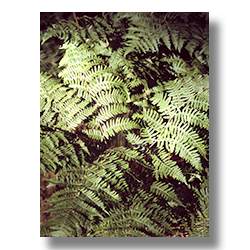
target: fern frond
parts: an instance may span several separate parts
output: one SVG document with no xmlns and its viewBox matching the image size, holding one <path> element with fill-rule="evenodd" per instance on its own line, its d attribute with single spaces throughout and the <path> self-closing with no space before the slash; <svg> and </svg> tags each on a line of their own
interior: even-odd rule
<svg viewBox="0 0 250 250">
<path fill-rule="evenodd" d="M 173 189 L 170 185 L 160 182 L 154 182 L 151 186 L 150 188 L 151 192 L 155 193 L 155 194 L 160 196 L 164 198 L 165 200 L 169 202 L 174 202 L 174 203 L 183 207 L 185 207 L 184 206 L 175 193 Z M 169 203 L 171 204 L 173 203 Z"/>
<path fill-rule="evenodd" d="M 97 105 L 87 108 L 83 109 L 82 110 L 81 105 L 76 105 L 78 106 L 71 107 L 70 113 L 68 115 L 67 113 L 66 119 L 65 119 L 67 123 L 69 128 L 74 129 L 83 121 L 90 116 L 97 110 L 98 106 Z"/>
<path fill-rule="evenodd" d="M 133 150 L 133 149 L 123 147 L 123 146 L 119 147 L 118 147 L 110 149 L 106 152 L 108 152 L 112 154 L 118 155 L 119 156 L 127 161 L 140 160 L 142 157 L 138 152 Z"/>
<path fill-rule="evenodd" d="M 144 141 L 142 140 L 143 139 L 133 133 L 128 132 L 127 137 L 126 135 L 126 139 L 129 140 L 127 141 L 133 145 L 139 145 L 144 143 Z"/>
<path fill-rule="evenodd" d="M 177 105 L 175 106 L 179 108 L 192 98 L 196 95 L 196 93 L 193 89 L 192 83 L 184 78 L 185 79 L 178 80 L 180 79 L 173 80 L 175 81 L 170 81 L 164 84 L 164 86 L 165 90 L 169 93 L 169 98 L 170 96 L 172 100 L 172 104 Z"/>
<path fill-rule="evenodd" d="M 152 109 L 148 109 L 144 108 L 143 111 L 143 118 L 148 124 L 148 125 L 156 131 L 159 132 L 161 132 L 164 126 L 163 124 L 164 124 L 163 118 L 161 117 L 159 113 Z"/>
<path fill-rule="evenodd" d="M 112 118 L 117 115 L 122 114 L 128 113 L 130 110 L 127 106 L 120 104 L 112 104 L 104 106 L 99 109 L 99 112 L 96 118 L 96 121 L 99 123 L 103 123 L 103 122 L 108 120 L 108 119 Z M 112 103 L 112 100 L 108 99 L 108 102 L 111 103 Z M 97 100 L 100 102 L 100 99 Z M 104 104 L 103 101 L 102 104 Z"/>
<path fill-rule="evenodd" d="M 127 12 L 125 13 L 99 13 L 89 16 L 85 14 L 75 19 L 77 23 L 63 20 L 49 27 L 41 35 L 41 42 L 51 47 L 51 37 L 56 37 L 62 40 L 61 53 L 54 53 L 62 56 L 56 72 L 40 74 L 40 137 L 40 171 L 46 176 L 49 171 L 53 175 L 46 179 L 50 184 L 45 188 L 52 188 L 56 190 L 47 201 L 48 208 L 46 212 L 48 221 L 41 223 L 41 237 L 162 237 L 178 235 L 179 227 L 183 227 L 190 236 L 208 236 L 208 178 L 204 171 L 208 166 L 209 96 L 209 68 L 208 17 L 206 13 L 183 13 Z M 175 157 L 181 157 L 182 161 L 175 161 Z M 41 60 L 47 59 L 45 51 Z"/>
<path fill-rule="evenodd" d="M 187 184 L 186 179 L 180 168 L 174 161 L 170 160 L 170 156 L 168 157 L 165 156 L 169 155 L 164 151 L 160 151 L 159 154 L 159 156 L 151 154 L 150 156 L 152 157 L 152 164 L 154 168 L 154 172 L 153 173 L 157 181 L 160 179 L 166 178 L 170 176 L 171 177 L 186 184 Z"/>
<path fill-rule="evenodd" d="M 121 131 L 126 131 L 134 129 L 139 128 L 139 125 L 133 121 L 128 118 L 124 117 L 123 118 L 117 117 L 119 118 L 112 119 L 106 122 L 102 125 L 103 134 L 108 140 L 108 138 L 113 136 L 117 133 Z"/>
<path fill-rule="evenodd" d="M 97 233 L 106 232 L 103 234 L 109 237 L 113 237 L 116 235 L 123 235 L 127 237 L 142 236 L 146 237 L 150 236 L 150 232 L 158 236 L 162 236 L 163 235 L 155 226 L 151 220 L 147 217 L 143 215 L 143 207 L 137 207 L 126 210 L 128 209 L 111 210 L 111 216 L 104 219 L 102 224 L 100 228 L 95 228 L 95 234 Z M 126 232 L 126 235 L 123 234 Z"/>
<path fill-rule="evenodd" d="M 204 128 L 207 130 L 209 130 L 209 119 L 206 114 L 207 113 L 202 113 L 200 112 L 196 109 L 194 109 L 186 107 L 181 111 L 177 113 L 174 117 L 174 121 L 175 120 L 178 122 L 182 121 L 190 125 L 197 126 L 201 127 L 199 128 Z"/>
<path fill-rule="evenodd" d="M 98 129 L 90 128 L 92 129 L 85 129 L 81 130 L 82 132 L 82 133 L 86 134 L 89 138 L 103 142 L 104 138 L 104 137 L 101 131 Z"/>
<path fill-rule="evenodd" d="M 113 103 L 115 104 L 116 103 L 119 105 L 123 103 L 127 100 L 127 97 L 125 93 L 119 89 L 115 89 L 114 87 L 114 89 L 107 91 L 102 91 L 96 94 L 95 100 L 98 105 L 101 106 L 105 105 L 109 105 Z M 117 107 L 118 109 L 118 106 Z"/>
<path fill-rule="evenodd" d="M 165 140 L 165 145 L 167 149 L 172 153 L 174 153 L 185 159 L 188 162 L 192 164 L 195 168 L 200 169 L 201 165 L 200 157 L 198 153 L 199 151 L 205 158 L 206 154 L 206 147 L 204 143 L 200 137 L 190 128 L 186 125 L 177 124 L 172 122 L 168 122 L 164 132 L 160 134 L 157 140 L 159 146 L 163 145 Z"/>
<path fill-rule="evenodd" d="M 57 37 L 62 40 L 67 41 L 70 39 L 71 39 L 71 41 L 75 43 L 79 43 L 82 38 L 82 31 L 81 33 L 82 27 L 76 24 L 75 22 L 71 21 L 59 21 L 58 23 L 54 24 L 52 24 L 52 26 L 47 28 L 46 32 L 43 34 L 42 35 L 42 44 L 52 37 Z"/>
<path fill-rule="evenodd" d="M 73 147 L 69 144 L 68 140 L 64 137 L 63 139 L 65 144 L 61 147 L 59 145 L 59 141 L 60 141 L 57 135 L 61 133 L 61 136 L 59 135 L 62 139 L 63 133 L 60 132 L 58 131 L 54 133 L 49 133 L 41 138 L 41 152 L 40 154 L 42 167 L 53 172 L 57 169 L 57 166 L 64 166 L 66 162 L 65 161 L 66 159 L 69 160 L 71 151 L 69 151 L 68 155 L 64 158 L 63 147 L 68 146 L 70 146 L 73 151 Z M 64 159 L 60 159 L 63 157 Z"/>
<path fill-rule="evenodd" d="M 196 189 L 195 188 L 196 193 L 199 197 L 200 209 L 198 212 L 198 216 L 193 226 L 193 230 L 190 236 L 191 237 L 209 237 L 209 183 L 208 179 L 205 179 L 201 186 L 200 190 Z"/>
<path fill-rule="evenodd" d="M 51 236 L 69 237 L 73 237 L 80 236 L 79 233 L 82 233 L 83 223 L 86 220 L 92 221 L 94 216 L 101 217 L 97 207 L 103 209 L 103 204 L 99 198 L 91 191 L 84 188 L 78 189 L 80 188 L 66 188 L 53 194 L 49 202 L 55 205 L 46 212 L 51 212 L 55 215 L 50 221 L 50 229 L 52 229 L 50 232 Z M 104 210 L 105 214 L 107 212 Z"/>
<path fill-rule="evenodd" d="M 128 30 L 128 34 L 125 35 L 124 38 L 126 40 L 125 45 L 128 46 L 129 50 L 125 52 L 124 56 L 126 56 L 128 53 L 132 52 L 131 49 L 132 48 L 139 52 L 145 53 L 150 51 L 151 52 L 158 52 L 158 50 L 159 38 L 155 36 L 151 36 L 154 35 L 143 28 L 145 27 L 130 27 Z"/>
</svg>

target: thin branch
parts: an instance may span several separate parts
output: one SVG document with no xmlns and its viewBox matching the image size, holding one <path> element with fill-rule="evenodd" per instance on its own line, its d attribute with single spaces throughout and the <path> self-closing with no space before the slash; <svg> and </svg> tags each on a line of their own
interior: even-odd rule
<svg viewBox="0 0 250 250">
<path fill-rule="evenodd" d="M 78 25 L 79 25 L 75 12 L 73 12 L 74 17 L 77 24 Z"/>
</svg>

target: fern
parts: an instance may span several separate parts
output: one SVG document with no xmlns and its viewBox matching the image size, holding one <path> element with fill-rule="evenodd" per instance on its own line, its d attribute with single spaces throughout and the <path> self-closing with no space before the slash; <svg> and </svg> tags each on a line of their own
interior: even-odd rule
<svg viewBox="0 0 250 250">
<path fill-rule="evenodd" d="M 178 235 L 180 225 L 189 236 L 202 237 L 208 236 L 208 161 L 209 102 L 208 21 L 206 13 L 100 13 L 94 17 L 84 14 L 73 21 L 61 20 L 41 32 L 41 41 L 45 47 L 54 36 L 62 41 L 61 51 L 63 55 L 58 65 L 58 69 L 52 73 L 41 70 L 40 79 L 40 171 L 44 176 L 50 171 L 54 177 L 46 179 L 49 183 L 48 188 L 53 187 L 57 190 L 46 201 L 49 208 L 44 212 L 50 215 L 48 221 L 41 222 L 41 236 L 52 237 L 161 237 Z M 198 229 L 204 226 L 204 230 L 200 235 Z"/>
<path fill-rule="evenodd" d="M 167 202 L 168 200 L 171 205 L 172 206 L 178 204 L 178 205 L 183 206 L 183 205 L 176 195 L 172 188 L 167 185 L 163 183 L 157 182 L 152 184 L 151 189 L 152 193 L 156 193 L 157 195 L 162 196 Z M 174 202 L 175 203 L 170 203 L 170 202 Z"/>
<path fill-rule="evenodd" d="M 128 53 L 128 51 L 132 52 L 131 48 L 133 48 L 138 52 L 145 53 L 150 51 L 151 52 L 158 52 L 158 50 L 159 38 L 152 36 L 152 34 L 147 32 L 144 28 L 140 26 L 141 27 L 130 27 L 126 36 L 123 37 L 127 40 L 128 40 L 125 44 L 126 46 L 130 48 L 130 50 L 126 51 L 124 55 L 125 57 Z"/>
<path fill-rule="evenodd" d="M 175 179 L 185 183 L 187 185 L 186 178 L 179 167 L 174 161 L 170 160 L 170 156 L 166 156 L 169 155 L 164 151 L 163 150 L 159 152 L 159 156 L 155 155 L 157 154 L 151 155 L 152 159 L 152 165 L 153 165 L 155 169 L 153 173 L 157 181 L 166 177 L 166 178 L 170 176 Z"/>
</svg>

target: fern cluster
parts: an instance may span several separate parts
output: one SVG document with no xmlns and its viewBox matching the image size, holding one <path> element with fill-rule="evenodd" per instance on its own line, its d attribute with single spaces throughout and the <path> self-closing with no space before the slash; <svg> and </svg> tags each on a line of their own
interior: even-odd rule
<svg viewBox="0 0 250 250">
<path fill-rule="evenodd" d="M 59 64 L 58 73 L 50 74 L 41 66 L 40 83 L 41 173 L 52 172 L 55 177 L 46 181 L 50 183 L 48 187 L 57 186 L 58 190 L 47 201 L 51 208 L 44 212 L 52 214 L 48 221 L 41 223 L 41 236 L 54 237 L 159 237 L 179 235 L 179 227 L 183 227 L 189 236 L 199 237 L 208 236 L 208 221 L 201 218 L 208 217 L 208 168 L 209 150 L 208 146 L 209 112 L 208 13 L 104 13 L 94 16 L 83 15 L 75 21 L 60 20 L 40 34 L 43 45 L 55 37 L 63 41 L 60 50 L 64 52 Z M 204 225 L 204 233 L 196 231 Z"/>
</svg>

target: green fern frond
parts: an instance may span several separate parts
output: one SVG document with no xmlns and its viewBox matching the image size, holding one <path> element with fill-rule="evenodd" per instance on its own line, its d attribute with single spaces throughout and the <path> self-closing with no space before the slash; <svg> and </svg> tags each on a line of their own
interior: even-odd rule
<svg viewBox="0 0 250 250">
<path fill-rule="evenodd" d="M 137 237 L 135 236 L 143 237 L 141 236 L 149 237 L 149 232 L 154 234 L 158 236 L 163 236 L 163 234 L 159 231 L 151 220 L 147 217 L 143 215 L 143 210 L 146 210 L 141 207 L 133 208 L 126 210 L 128 209 L 111 210 L 111 216 L 104 219 L 102 224 L 100 228 L 95 228 L 95 234 L 105 232 L 104 235 L 109 237 L 113 237 L 120 234 L 129 237 Z M 124 235 L 125 231 L 128 234 Z"/>
<path fill-rule="evenodd" d="M 92 129 L 84 129 L 80 131 L 85 134 L 89 137 L 89 138 L 103 142 L 105 138 L 104 137 L 101 131 L 98 129 L 90 128 Z"/>
<path fill-rule="evenodd" d="M 107 105 L 100 108 L 99 111 L 97 118 L 96 116 L 96 121 L 99 123 L 103 123 L 103 122 L 108 120 L 108 119 L 112 118 L 117 115 L 122 114 L 128 113 L 130 110 L 127 106 L 120 104 L 109 104 L 111 105 Z M 112 103 L 112 99 L 111 101 L 109 98 L 108 103 Z M 113 102 L 115 102 L 114 100 L 113 98 Z M 97 100 L 100 101 L 100 99 Z M 102 104 L 104 104 L 103 102 Z"/>
<path fill-rule="evenodd" d="M 96 93 L 96 95 L 95 99 L 96 103 L 100 106 L 114 104 L 112 103 L 117 103 L 120 105 L 126 101 L 127 99 L 127 97 L 125 93 L 119 89 L 115 89 L 114 87 L 114 89 L 107 91 L 102 91 L 98 93 Z M 119 108 L 119 106 L 116 107 Z"/>
<path fill-rule="evenodd" d="M 165 146 L 169 152 L 174 153 L 185 159 L 185 160 L 193 165 L 196 169 L 201 169 L 201 164 L 200 157 L 198 152 L 205 157 L 206 155 L 206 147 L 204 143 L 200 137 L 190 128 L 186 125 L 179 124 L 171 122 L 168 122 L 164 132 L 160 134 L 157 140 L 158 145 L 161 147 L 165 141 Z"/>
<path fill-rule="evenodd" d="M 138 152 L 133 150 L 133 149 L 123 147 L 123 146 L 119 147 L 118 147 L 110 149 L 106 152 L 108 152 L 112 154 L 118 155 L 120 157 L 126 160 L 127 161 L 136 160 L 140 160 L 142 158 Z"/>
<path fill-rule="evenodd" d="M 41 138 L 41 152 L 40 154 L 42 166 L 48 170 L 52 171 L 53 172 L 56 170 L 58 165 L 62 165 L 63 166 L 65 164 L 63 160 L 59 160 L 60 157 L 64 156 L 64 155 L 61 148 L 59 146 L 59 139 L 56 135 L 54 132 L 54 134 L 50 133 Z M 66 141 L 66 145 L 70 145 L 67 140 L 66 138 L 63 139 Z M 70 157 L 69 153 L 68 156 L 69 157 Z"/>
<path fill-rule="evenodd" d="M 202 113 L 197 110 L 198 109 L 194 109 L 186 107 L 181 111 L 179 112 L 174 116 L 174 120 L 178 122 L 182 121 L 190 125 L 197 126 L 201 127 L 199 128 L 204 128 L 208 130 L 209 130 L 209 119 L 206 113 Z"/>
<path fill-rule="evenodd" d="M 125 35 L 124 38 L 126 40 L 125 45 L 129 47 L 129 48 L 134 48 L 136 51 L 144 53 L 149 52 L 158 52 L 158 50 L 159 38 L 157 37 L 151 36 L 154 35 L 143 28 L 145 27 L 130 27 L 128 30 L 128 34 Z M 128 53 L 132 52 L 131 49 L 127 50 L 124 55 L 125 57 Z"/>
<path fill-rule="evenodd" d="M 206 13 L 171 13 L 135 12 L 133 13 L 105 13 L 93 15 L 84 14 L 74 18 L 76 22 L 62 20 L 43 31 L 41 35 L 41 42 L 51 47 L 52 36 L 62 40 L 61 52 L 61 59 L 57 71 L 51 74 L 41 71 L 40 78 L 40 170 L 45 177 L 50 171 L 51 176 L 45 180 L 50 183 L 46 188 L 56 190 L 47 201 L 48 209 L 44 212 L 48 220 L 41 223 L 41 237 L 162 237 L 178 235 L 180 226 L 192 237 L 208 237 L 209 208 L 208 176 L 204 170 L 208 169 L 209 93 L 209 62 L 208 17 Z M 175 161 L 175 157 L 182 158 L 182 161 Z"/>
<path fill-rule="evenodd" d="M 104 137 L 108 139 L 108 138 L 113 136 L 117 133 L 121 131 L 126 131 L 134 129 L 139 128 L 139 125 L 133 121 L 128 118 L 124 117 L 123 118 L 117 117 L 119 118 L 108 120 L 110 121 L 105 122 L 102 126 L 103 133 Z"/>
<path fill-rule="evenodd" d="M 128 132 L 128 135 L 127 133 L 126 138 L 130 144 L 131 143 L 133 145 L 139 145 L 144 143 L 144 141 L 142 140 L 143 139 L 133 133 Z"/>
<path fill-rule="evenodd" d="M 186 179 L 180 168 L 174 161 L 170 160 L 171 157 L 165 157 L 169 154 L 165 153 L 167 152 L 161 151 L 159 152 L 159 156 L 155 155 L 151 155 L 152 159 L 152 164 L 154 167 L 154 171 L 153 173 L 157 181 L 160 179 L 166 178 L 170 176 L 171 177 L 186 184 L 187 184 Z"/>
<path fill-rule="evenodd" d="M 201 185 L 201 186 L 200 190 L 196 189 L 195 190 L 200 199 L 199 200 L 200 205 L 200 209 L 198 212 L 198 216 L 193 226 L 193 230 L 190 236 L 191 237 L 209 237 L 209 186 L 208 179 L 206 179 Z"/>
<path fill-rule="evenodd" d="M 173 189 L 170 185 L 160 182 L 154 182 L 151 186 L 150 188 L 151 192 L 162 197 L 167 201 L 169 202 L 173 202 L 178 205 L 184 207 L 184 206 L 175 193 Z"/>
<path fill-rule="evenodd" d="M 125 61 L 123 56 L 124 52 L 122 48 L 118 48 L 115 52 L 114 50 L 113 52 L 108 60 L 110 67 L 117 67 L 115 66 L 120 67 L 118 66 L 123 65 L 124 60 Z"/>
<path fill-rule="evenodd" d="M 155 131 L 160 132 L 161 132 L 164 127 L 164 123 L 163 119 L 158 112 L 152 109 L 148 109 L 144 108 L 143 111 L 143 119 L 147 122 L 149 127 L 152 127 Z"/>
<path fill-rule="evenodd" d="M 55 24 L 52 24 L 52 26 L 47 28 L 46 32 L 43 34 L 42 35 L 42 44 L 52 37 L 57 37 L 60 39 L 64 40 L 66 43 L 70 38 L 72 42 L 79 43 L 82 38 L 81 32 L 82 28 L 82 27 L 76 24 L 75 22 L 71 21 L 61 21 Z"/>
</svg>

